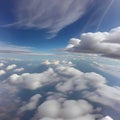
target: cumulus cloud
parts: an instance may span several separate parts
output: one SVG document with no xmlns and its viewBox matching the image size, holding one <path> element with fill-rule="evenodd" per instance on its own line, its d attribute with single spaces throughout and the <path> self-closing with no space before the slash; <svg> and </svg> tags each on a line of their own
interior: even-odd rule
<svg viewBox="0 0 120 120">
<path fill-rule="evenodd" d="M 32 96 L 29 101 L 29 102 L 24 105 L 21 107 L 20 107 L 19 111 L 20 113 L 24 112 L 28 110 L 34 110 L 37 106 L 39 100 L 41 96 L 40 94 L 35 94 L 37 95 Z"/>
<path fill-rule="evenodd" d="M 87 119 L 92 120 L 96 120 L 97 117 L 101 120 L 112 120 L 107 117 L 102 118 L 103 116 L 101 112 L 102 110 L 101 106 L 108 106 L 114 111 L 120 111 L 120 103 L 119 105 L 120 97 L 120 88 L 115 86 L 110 86 L 107 84 L 107 80 L 102 76 L 94 72 L 91 72 L 85 73 L 73 67 L 68 65 L 63 65 L 67 62 L 63 61 L 56 62 L 60 64 L 52 64 L 56 61 L 52 62 L 47 60 L 42 63 L 42 64 L 46 65 L 48 69 L 40 73 L 32 73 L 14 74 L 9 77 L 4 83 L 14 87 L 20 91 L 22 89 L 32 90 L 36 91 L 34 95 L 32 95 L 30 99 L 21 106 L 18 112 L 21 114 L 22 113 L 28 111 L 35 110 L 37 109 L 32 120 L 40 119 L 41 120 L 85 120 Z M 94 107 L 94 103 L 99 103 L 97 106 L 101 108 L 98 112 L 96 109 L 96 105 Z M 110 112 L 106 112 L 107 115 L 113 117 Z M 43 102 L 39 104 L 39 100 L 41 100 L 44 99 L 44 101 Z M 101 116 L 98 116 L 97 113 L 101 113 Z M 48 89 L 51 85 L 52 89 Z M 44 90 L 45 87 L 45 91 L 42 96 L 42 94 Z M 39 90 L 37 89 L 40 88 Z"/>
<path fill-rule="evenodd" d="M 119 27 L 112 29 L 108 32 L 101 32 L 91 33 L 93 32 L 85 33 L 81 34 L 81 35 L 80 39 L 73 38 L 75 39 L 70 39 L 69 43 L 66 48 L 65 50 L 70 52 L 87 53 L 100 54 L 104 56 L 115 58 L 120 58 L 120 39 L 119 41 L 120 37 L 120 27 Z"/>
<path fill-rule="evenodd" d="M 4 70 L 0 70 L 0 76 L 5 74 L 6 72 Z"/>
<path fill-rule="evenodd" d="M 6 70 L 11 70 L 17 67 L 15 64 L 10 64 L 12 65 L 8 65 L 6 68 Z"/>
<path fill-rule="evenodd" d="M 12 84 L 20 87 L 23 88 L 34 90 L 43 86 L 47 84 L 51 84 L 50 83 L 55 81 L 56 79 L 57 81 L 57 77 L 56 74 L 52 68 L 49 68 L 48 70 L 42 73 L 34 73 L 32 74 L 28 73 L 24 73 L 21 75 L 14 74 L 9 77 L 9 82 Z"/>
<path fill-rule="evenodd" d="M 109 116 L 107 116 L 101 119 L 102 120 L 114 120 Z"/>
<path fill-rule="evenodd" d="M 49 32 L 52 33 L 56 33 L 58 32 L 65 27 L 73 23 L 83 16 L 88 8 L 87 6 L 91 4 L 92 4 L 93 0 L 75 0 L 77 1 L 71 0 L 62 0 L 62 3 L 61 0 L 45 0 L 47 1 L 41 0 L 25 0 L 27 1 L 22 0 L 18 2 L 18 4 L 16 12 L 17 22 L 12 24 L 21 27 L 22 27 L 43 29 L 44 28 L 49 29 Z"/>
<path fill-rule="evenodd" d="M 47 60 L 43 61 L 42 65 L 43 64 L 44 65 L 60 65 L 61 64 L 67 66 L 73 66 L 73 63 L 71 61 L 67 61 L 63 60 L 63 61 L 56 60 L 52 61 Z"/>
<path fill-rule="evenodd" d="M 15 72 L 19 72 L 24 71 L 24 68 L 18 68 L 13 71 Z"/>
<path fill-rule="evenodd" d="M 56 100 L 50 100 L 46 101 L 38 107 L 38 109 L 36 115 L 35 114 L 34 119 L 47 120 L 47 119 L 51 120 L 49 119 L 57 120 L 55 119 L 60 120 L 80 120 L 78 119 L 85 120 L 83 119 L 95 120 L 95 116 L 90 113 L 94 110 L 93 109 L 92 107 L 87 101 L 83 100 L 66 100 L 62 103 L 61 103 Z"/>
<path fill-rule="evenodd" d="M 13 87 L 9 85 L 5 84 L 1 81 L 0 82 L 0 119 L 3 120 L 8 120 L 9 118 L 13 120 L 16 120 L 14 119 L 16 116 L 16 112 L 19 107 L 20 103 L 20 101 L 18 97 L 16 96 L 16 92 L 15 92 Z"/>
<path fill-rule="evenodd" d="M 46 60 L 42 63 L 46 65 L 56 65 L 60 64 L 60 61 L 58 60 L 52 61 Z"/>
<path fill-rule="evenodd" d="M 4 66 L 4 64 L 2 63 L 0 63 L 0 68 Z"/>
<path fill-rule="evenodd" d="M 52 68 L 48 68 L 47 70 L 41 73 L 24 73 L 20 75 L 15 74 L 11 75 L 8 79 L 8 82 L 13 85 L 21 88 L 25 88 L 31 90 L 35 90 L 44 86 L 50 85 L 52 83 L 56 83 L 55 86 L 56 90 L 65 94 L 77 91 L 81 91 L 85 90 L 82 93 L 84 97 L 92 101 L 96 102 L 113 107 L 117 106 L 116 105 L 115 103 L 119 103 L 117 102 L 120 101 L 120 97 L 119 88 L 115 87 L 108 86 L 104 77 L 96 73 L 92 72 L 88 73 L 84 73 L 72 67 L 68 66 L 57 65 Z M 109 92 L 110 91 L 112 92 Z"/>
</svg>

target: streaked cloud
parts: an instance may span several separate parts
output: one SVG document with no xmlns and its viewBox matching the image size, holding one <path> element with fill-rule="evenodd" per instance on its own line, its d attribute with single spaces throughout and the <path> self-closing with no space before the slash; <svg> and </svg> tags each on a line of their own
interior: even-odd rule
<svg viewBox="0 0 120 120">
<path fill-rule="evenodd" d="M 15 54 L 28 55 L 34 56 L 37 55 L 35 56 L 44 55 L 53 55 L 55 54 L 49 53 L 35 52 L 34 51 L 35 48 L 31 47 L 22 46 L 14 45 L 7 43 L 0 42 L 0 53 L 5 54 Z"/>
<path fill-rule="evenodd" d="M 31 49 L 33 48 L 20 46 L 9 44 L 11 43 L 6 43 L 0 42 L 0 53 L 12 53 L 19 54 L 20 53 L 24 54 L 27 53 L 25 54 L 31 53 Z"/>
<path fill-rule="evenodd" d="M 88 5 L 93 4 L 91 3 L 95 0 L 75 0 L 77 1 L 71 0 L 51 0 L 25 0 L 27 1 L 22 0 L 18 2 L 16 9 L 17 9 L 16 12 L 17 22 L 6 26 L 17 26 L 25 28 L 31 28 L 44 29 L 48 29 L 49 31 L 48 33 L 52 34 L 53 36 L 62 29 L 67 26 L 73 23 L 82 17 L 86 12 L 88 8 Z"/>
</svg>

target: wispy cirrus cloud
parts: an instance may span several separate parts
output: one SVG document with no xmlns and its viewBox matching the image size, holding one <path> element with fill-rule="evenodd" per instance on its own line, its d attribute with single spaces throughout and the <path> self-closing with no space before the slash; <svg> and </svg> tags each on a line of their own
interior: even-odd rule
<svg viewBox="0 0 120 120">
<path fill-rule="evenodd" d="M 5 54 L 16 54 L 29 55 L 38 55 L 36 56 L 43 55 L 53 55 L 55 54 L 49 53 L 47 53 L 35 52 L 33 47 L 21 46 L 14 45 L 7 43 L 0 42 L 0 53 Z"/>
<path fill-rule="evenodd" d="M 32 48 L 28 47 L 26 47 L 14 45 L 7 43 L 0 42 L 0 53 L 30 53 Z"/>
<path fill-rule="evenodd" d="M 44 29 L 48 29 L 48 33 L 53 34 L 51 35 L 56 35 L 60 30 L 69 25 L 73 23 L 83 16 L 88 10 L 88 5 L 93 4 L 91 3 L 95 0 L 75 0 L 77 1 L 71 0 L 34 0 L 22 0 L 18 2 L 16 9 L 16 15 L 17 20 L 15 23 L 6 25 L 7 26 L 15 26 L 25 28 L 31 28 Z"/>
</svg>

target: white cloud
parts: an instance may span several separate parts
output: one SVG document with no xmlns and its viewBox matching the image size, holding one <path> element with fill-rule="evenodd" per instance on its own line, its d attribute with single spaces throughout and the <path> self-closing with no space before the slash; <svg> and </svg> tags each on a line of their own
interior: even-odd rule
<svg viewBox="0 0 120 120">
<path fill-rule="evenodd" d="M 107 116 L 101 119 L 102 120 L 114 120 L 109 116 Z"/>
<path fill-rule="evenodd" d="M 49 69 L 42 73 L 35 73 L 31 74 L 29 73 L 25 73 L 21 75 L 14 74 L 9 77 L 9 82 L 12 84 L 20 87 L 23 88 L 34 90 L 43 86 L 47 84 L 51 84 L 50 83 L 55 81 L 56 79 L 57 81 L 57 77 L 56 74 L 52 68 L 49 68 Z"/>
<path fill-rule="evenodd" d="M 87 101 L 83 100 L 66 100 L 63 102 L 62 103 L 57 101 L 58 100 L 48 100 L 46 101 L 38 107 L 38 109 L 36 115 L 35 114 L 34 119 L 47 120 L 47 119 L 49 120 L 53 120 L 51 119 L 56 120 L 87 120 L 87 119 L 91 120 L 95 120 L 95 115 L 91 114 L 93 112 L 93 108 Z"/>
<path fill-rule="evenodd" d="M 29 110 L 34 110 L 37 106 L 39 100 L 41 96 L 40 94 L 36 94 L 30 98 L 29 102 L 24 105 L 23 106 L 19 108 L 19 112 L 21 113 L 26 111 Z"/>
<path fill-rule="evenodd" d="M 52 64 L 51 63 L 49 60 L 45 60 L 43 63 L 43 64 L 48 65 Z"/>
<path fill-rule="evenodd" d="M 100 103 L 104 105 L 107 105 L 119 111 L 120 110 L 119 107 L 118 108 L 119 104 L 118 101 L 120 101 L 120 97 L 116 97 L 118 96 L 120 96 L 119 93 L 120 95 L 120 91 L 119 88 L 115 87 L 111 87 L 103 84 L 103 85 L 100 86 L 100 88 L 98 88 L 94 91 L 91 92 L 87 91 L 83 92 L 83 94 L 85 97 L 86 98 L 87 98 L 92 101 Z M 118 106 L 117 105 L 115 104 L 118 104 Z"/>
<path fill-rule="evenodd" d="M 6 72 L 4 70 L 0 70 L 0 76 L 5 74 Z"/>
<path fill-rule="evenodd" d="M 12 65 L 8 65 L 6 68 L 6 70 L 11 70 L 17 67 L 15 64 L 10 64 Z"/>
<path fill-rule="evenodd" d="M 24 73 L 20 75 L 16 74 L 11 75 L 6 82 L 6 83 L 15 87 L 19 90 L 24 89 L 24 88 L 30 90 L 35 90 L 39 88 L 43 89 L 42 88 L 53 85 L 55 86 L 52 86 L 54 90 L 49 90 L 45 92 L 45 96 L 46 96 L 45 100 L 42 105 L 41 103 L 39 106 L 37 112 L 33 118 L 33 120 L 39 119 L 42 120 L 52 119 L 58 120 L 87 120 L 85 119 L 93 120 L 97 117 L 94 113 L 93 115 L 92 112 L 95 113 L 95 109 L 91 108 L 89 112 L 89 106 L 91 106 L 87 101 L 87 100 L 92 102 L 93 103 L 99 103 L 100 105 L 107 106 L 112 109 L 116 111 L 120 111 L 120 103 L 119 105 L 120 97 L 120 88 L 115 86 L 111 87 L 112 86 L 107 85 L 107 80 L 102 76 L 98 74 L 93 72 L 85 73 L 82 72 L 73 67 L 69 66 L 64 66 L 64 64 L 52 64 L 52 66 L 50 61 L 50 64 L 46 64 L 49 68 L 43 72 L 39 73 Z M 39 96 L 33 100 L 34 97 L 31 97 L 28 103 L 24 104 L 25 105 L 20 108 L 21 113 L 27 110 L 31 110 L 36 109 L 39 98 Z M 81 96 L 78 95 L 76 99 L 73 98 L 72 95 L 77 93 L 77 95 L 79 91 Z M 108 111 L 107 115 L 112 116 Z M 70 100 L 68 99 L 73 99 L 72 103 Z M 81 104 L 79 107 L 79 99 Z M 74 106 L 73 103 L 74 103 L 76 104 Z M 70 102 L 71 104 L 67 104 Z M 99 112 L 103 110 L 101 108 L 101 110 Z M 84 101 L 83 103 L 81 102 Z M 97 106 L 100 107 L 99 105 Z M 69 116 L 67 115 L 70 114 Z"/>
<path fill-rule="evenodd" d="M 70 40 L 68 45 L 67 46 L 65 50 L 68 51 L 73 52 L 90 53 L 97 54 L 101 54 L 101 55 L 110 57 L 115 58 L 120 58 L 120 39 L 119 41 L 120 37 L 120 27 L 118 27 L 113 29 L 108 32 L 99 32 L 93 33 L 91 32 L 87 33 L 83 33 L 80 38 L 81 39 L 75 39 L 75 38 Z"/>
<path fill-rule="evenodd" d="M 86 12 L 87 10 L 87 6 L 90 4 L 92 4 L 93 0 L 75 0 L 77 1 L 71 0 L 51 0 L 25 0 L 27 1 L 22 0 L 18 2 L 18 4 L 16 12 L 17 22 L 12 24 L 21 27 L 22 27 L 43 29 L 44 28 L 49 29 L 49 33 L 55 33 L 55 34 L 65 27 L 73 23 L 83 16 Z"/>
<path fill-rule="evenodd" d="M 15 72 L 19 72 L 24 71 L 24 68 L 18 68 L 13 71 Z"/>
<path fill-rule="evenodd" d="M 0 119 L 3 120 L 7 120 L 9 118 L 13 120 L 15 120 L 14 117 L 15 119 L 16 112 L 20 104 L 20 100 L 19 99 L 16 95 L 16 92 L 15 92 L 13 87 L 9 85 L 5 84 L 1 81 L 0 82 Z"/>
<path fill-rule="evenodd" d="M 118 78 L 120 78 L 120 74 L 119 70 L 120 72 L 119 61 L 114 61 L 118 59 L 113 59 L 115 60 L 110 61 L 116 64 L 110 64 L 109 62 L 107 63 L 97 62 L 93 62 L 93 64 L 97 69 L 109 74 Z"/>
<path fill-rule="evenodd" d="M 69 41 L 69 43 L 66 48 L 67 49 L 71 48 L 79 44 L 80 42 L 80 40 L 75 38 L 71 38 Z"/>
<path fill-rule="evenodd" d="M 44 62 L 43 60 L 43 64 L 48 65 L 56 65 L 60 64 L 60 61 L 58 60 L 53 61 L 45 60 Z"/>
<path fill-rule="evenodd" d="M 0 63 L 0 68 L 4 66 L 4 64 L 2 63 Z"/>
<path fill-rule="evenodd" d="M 67 61 L 63 60 L 63 61 L 56 60 L 52 61 L 48 60 L 45 60 L 45 62 L 44 60 L 42 64 L 50 66 L 48 65 L 62 65 L 60 64 L 67 66 L 73 66 L 73 63 L 71 61 Z"/>
<path fill-rule="evenodd" d="M 117 102 L 118 104 L 120 100 L 120 93 L 118 88 L 109 86 L 106 83 L 106 79 L 102 76 L 96 73 L 92 72 L 88 73 L 84 73 L 72 67 L 68 66 L 57 65 L 52 68 L 47 68 L 49 69 L 41 73 L 25 73 L 21 75 L 14 74 L 9 77 L 8 79 L 9 83 L 19 88 L 24 88 L 32 90 L 35 90 L 44 86 L 50 85 L 52 83 L 56 83 L 55 87 L 57 91 L 64 93 L 64 94 L 73 92 L 78 91 L 83 91 L 84 89 L 84 92 L 82 93 L 84 97 L 92 101 L 96 102 L 113 107 L 115 107 Z M 92 88 L 92 92 L 91 90 Z M 109 92 L 110 91 L 112 92 Z"/>
<path fill-rule="evenodd" d="M 2 42 L 0 42 L 0 53 L 9 54 L 14 54 L 27 55 L 34 56 L 47 55 L 45 56 L 50 55 L 55 55 L 51 53 L 47 53 L 35 52 L 33 50 L 34 48 L 33 47 L 19 46 L 6 43 Z M 17 60 L 21 60 L 17 58 L 12 58 L 15 60 L 16 59 Z"/>
</svg>

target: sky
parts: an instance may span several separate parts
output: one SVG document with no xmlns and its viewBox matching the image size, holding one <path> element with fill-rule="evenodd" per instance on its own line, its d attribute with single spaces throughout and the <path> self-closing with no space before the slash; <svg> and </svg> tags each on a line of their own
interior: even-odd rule
<svg viewBox="0 0 120 120">
<path fill-rule="evenodd" d="M 0 120 L 11 118 L 13 120 L 84 120 L 119 120 L 120 116 L 120 49 L 120 0 L 0 0 Z M 114 58 L 116 59 L 109 59 Z"/>
<path fill-rule="evenodd" d="M 112 29 L 117 29 L 120 25 L 120 15 L 118 11 L 119 11 L 120 7 L 120 1 L 118 0 L 103 0 L 105 1 L 97 0 L 42 0 L 0 0 L 0 52 L 6 53 L 11 51 L 12 52 L 21 52 L 25 53 L 34 52 L 52 52 L 56 50 L 58 51 L 61 49 L 66 48 L 67 45 L 72 38 L 81 39 L 82 34 L 86 34 L 90 32 L 95 33 L 100 32 L 104 34 L 103 32 L 106 32 L 111 33 Z M 108 53 L 104 54 L 104 52 L 98 51 L 93 51 L 96 53 L 101 53 L 105 56 L 109 56 Z M 115 43 L 119 47 L 115 48 L 119 53 L 120 47 L 120 42 Z M 114 56 L 118 58 L 120 57 L 120 55 L 112 55 L 112 57 Z M 120 38 L 119 34 L 116 35 L 118 35 L 118 39 Z M 87 53 L 85 52 L 82 50 L 83 53 Z M 66 51 L 72 51 L 70 50 L 66 49 L 68 50 Z M 119 30 L 116 32 L 120 32 Z M 90 51 L 90 53 L 94 53 L 92 52 Z M 84 50 L 87 51 L 89 50 Z"/>
</svg>

